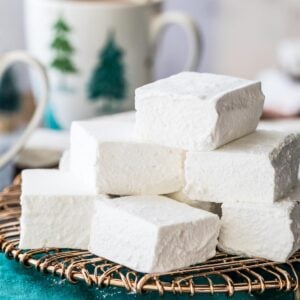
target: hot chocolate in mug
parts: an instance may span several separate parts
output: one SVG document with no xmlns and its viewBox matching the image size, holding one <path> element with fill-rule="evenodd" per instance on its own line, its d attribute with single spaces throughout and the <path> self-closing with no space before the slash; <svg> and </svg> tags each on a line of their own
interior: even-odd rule
<svg viewBox="0 0 300 300">
<path fill-rule="evenodd" d="M 44 63 L 47 68 L 51 88 L 49 105 L 47 110 L 46 121 L 49 127 L 56 128 L 69 128 L 73 120 L 89 118 L 104 114 L 134 109 L 134 89 L 153 80 L 152 69 L 156 46 L 163 29 L 170 24 L 176 24 L 182 27 L 187 34 L 189 45 L 189 51 L 187 60 L 184 70 L 195 70 L 199 62 L 201 46 L 198 29 L 189 17 L 179 12 L 173 12 L 161 13 L 162 1 L 158 0 L 148 1 L 110 0 L 25 0 L 25 6 L 27 45 L 31 53 Z"/>
</svg>

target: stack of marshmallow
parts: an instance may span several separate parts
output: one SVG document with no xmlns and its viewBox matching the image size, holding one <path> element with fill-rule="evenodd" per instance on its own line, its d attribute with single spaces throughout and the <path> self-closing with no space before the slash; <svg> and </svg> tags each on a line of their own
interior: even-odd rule
<svg viewBox="0 0 300 300">
<path fill-rule="evenodd" d="M 88 249 L 95 254 L 142 272 L 164 272 L 202 262 L 214 256 L 219 236 L 219 247 L 227 252 L 262 257 L 277 261 L 284 261 L 300 247 L 299 218 L 300 211 L 296 187 L 300 152 L 300 139 L 297 135 L 266 131 L 255 131 L 262 112 L 264 97 L 259 83 L 220 75 L 192 73 L 181 73 L 172 77 L 144 86 L 136 90 L 136 116 L 125 114 L 88 121 L 77 121 L 72 124 L 71 133 L 70 154 L 63 157 L 61 170 L 27 170 L 22 173 L 22 208 L 20 249 L 54 247 Z M 219 216 L 220 202 L 222 206 L 221 232 Z"/>
</svg>

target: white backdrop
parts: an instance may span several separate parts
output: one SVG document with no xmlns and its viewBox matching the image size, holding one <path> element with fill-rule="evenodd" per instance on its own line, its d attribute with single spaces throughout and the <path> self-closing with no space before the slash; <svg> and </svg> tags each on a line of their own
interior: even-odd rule
<svg viewBox="0 0 300 300">
<path fill-rule="evenodd" d="M 23 25 L 22 4 L 22 0 L 0 0 L 0 53 L 7 50 L 20 48 L 24 47 Z"/>
</svg>

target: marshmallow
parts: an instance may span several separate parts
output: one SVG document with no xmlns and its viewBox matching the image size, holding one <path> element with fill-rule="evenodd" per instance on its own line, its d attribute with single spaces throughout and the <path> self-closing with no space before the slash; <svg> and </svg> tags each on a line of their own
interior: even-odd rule
<svg viewBox="0 0 300 300">
<path fill-rule="evenodd" d="M 59 170 L 64 172 L 68 172 L 70 169 L 70 150 L 65 150 L 62 155 L 59 161 Z"/>
<path fill-rule="evenodd" d="M 183 186 L 184 182 L 183 167 L 183 151 L 158 145 L 135 142 L 132 136 L 133 130 L 133 124 L 130 122 L 119 122 L 111 121 L 107 122 L 105 121 L 77 122 L 73 122 L 71 130 L 71 163 L 70 165 L 71 171 L 81 176 L 86 182 L 94 193 L 120 195 L 153 194 L 164 194 L 174 192 L 180 190 Z"/>
<path fill-rule="evenodd" d="M 190 199 L 185 195 L 183 190 L 180 190 L 180 191 L 166 195 L 168 197 L 179 202 L 184 203 L 193 207 L 196 208 L 200 209 L 216 214 L 220 217 L 221 217 L 222 213 L 221 209 L 221 205 L 220 203 L 208 202 L 193 200 Z"/>
<path fill-rule="evenodd" d="M 94 208 L 94 202 L 96 198 L 104 198 L 107 196 L 90 196 L 89 191 L 80 181 L 67 173 L 56 170 L 27 170 L 22 172 L 22 186 L 21 205 L 22 209 L 21 224 L 21 233 L 19 249 L 31 249 L 49 247 L 83 249 L 87 249 L 89 241 L 90 225 Z"/>
<path fill-rule="evenodd" d="M 284 262 L 296 251 L 300 248 L 300 201 L 300 189 L 299 187 L 292 197 L 272 204 L 229 203 L 224 203 L 222 206 L 221 232 L 219 238 L 219 243 L 218 247 L 222 250 L 231 254 L 260 257 L 280 262 Z"/>
<path fill-rule="evenodd" d="M 129 128 L 128 135 L 131 135 L 130 131 L 133 126 L 135 122 L 135 111 L 128 111 L 130 112 L 125 112 L 111 115 L 107 115 L 91 119 L 88 121 L 98 125 L 99 131 L 103 131 L 103 138 L 109 139 L 111 133 L 111 136 L 117 138 L 118 134 L 122 134 L 123 130 L 123 123 L 129 123 L 124 127 Z M 70 150 L 65 150 L 61 156 L 59 163 L 59 169 L 63 171 L 70 171 Z M 112 120 L 115 128 L 108 128 L 107 123 L 111 122 Z M 101 125 L 103 122 L 105 125 Z M 127 131 L 127 129 L 124 130 Z M 126 132 L 125 135 L 126 137 Z"/>
<path fill-rule="evenodd" d="M 90 189 L 93 193 L 97 193 L 98 172 L 96 172 L 97 166 L 97 160 L 99 155 L 98 150 L 98 145 L 103 141 L 115 142 L 121 140 L 126 141 L 124 140 L 133 141 L 133 135 L 134 125 L 129 122 L 106 120 L 100 120 L 84 121 L 78 121 L 72 122 L 70 137 L 70 170 L 71 172 L 80 176 L 86 185 L 88 185 Z"/>
<path fill-rule="evenodd" d="M 219 218 L 215 215 L 202 210 L 196 209 L 163 196 L 130 196 L 96 202 L 96 212 L 92 224 L 89 251 L 95 254 L 126 266 L 137 271 L 148 273 L 157 272 L 165 272 L 205 261 L 215 255 L 215 249 L 220 225 Z M 117 221 L 112 223 L 112 216 Z"/>
<path fill-rule="evenodd" d="M 172 147 L 176 147 L 188 150 L 213 150 L 229 142 L 252 132 L 256 129 L 262 111 L 264 99 L 259 82 L 252 81 L 219 75 L 189 72 L 184 72 L 136 89 L 136 127 L 135 131 L 138 138 L 143 141 L 156 143 Z"/>
<path fill-rule="evenodd" d="M 197 200 L 213 202 L 252 202 L 271 203 L 285 196 L 296 186 L 299 166 L 300 146 L 299 135 L 273 131 L 265 131 L 261 130 L 231 143 L 211 152 L 188 152 L 185 164 L 185 176 L 186 184 L 184 190 L 185 194 L 192 200 Z"/>
</svg>

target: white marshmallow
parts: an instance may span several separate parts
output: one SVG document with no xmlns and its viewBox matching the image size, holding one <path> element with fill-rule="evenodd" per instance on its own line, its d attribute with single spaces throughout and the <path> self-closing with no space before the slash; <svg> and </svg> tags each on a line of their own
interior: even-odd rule
<svg viewBox="0 0 300 300">
<path fill-rule="evenodd" d="M 95 122 L 73 122 L 71 130 L 71 171 L 79 175 L 88 182 L 92 190 L 96 193 L 101 193 L 117 195 L 156 194 L 164 194 L 174 192 L 180 190 L 183 186 L 184 182 L 183 167 L 183 152 L 179 150 L 173 149 L 158 145 L 134 142 L 132 135 L 133 131 L 133 124 L 130 122 L 111 122 L 101 121 Z"/>
<path fill-rule="evenodd" d="M 137 271 L 148 273 L 157 272 L 164 272 L 202 262 L 214 256 L 220 224 L 219 219 L 216 215 L 189 206 L 161 196 L 129 196 L 96 202 L 96 213 L 93 219 L 89 251 L 95 254 L 124 265 Z M 112 222 L 112 215 L 114 220 L 118 222 Z"/>
<path fill-rule="evenodd" d="M 136 89 L 136 135 L 141 140 L 189 150 L 211 150 L 254 131 L 257 125 L 262 112 L 264 97 L 261 91 L 261 84 L 257 82 L 220 75 L 189 72 L 184 72 Z"/>
<path fill-rule="evenodd" d="M 224 251 L 233 254 L 259 257 L 280 262 L 284 262 L 296 251 L 300 248 L 300 202 L 295 200 L 300 200 L 300 188 L 289 198 L 272 204 L 262 205 L 264 204 L 236 203 L 223 203 L 222 208 L 221 230 L 218 247 Z"/>
<path fill-rule="evenodd" d="M 184 189 L 185 194 L 192 200 L 197 200 L 213 202 L 252 202 L 271 203 L 287 195 L 296 186 L 299 166 L 300 146 L 299 136 L 297 135 L 280 132 L 265 131 L 261 130 L 224 146 L 222 148 L 209 152 L 188 152 L 185 164 L 185 175 L 186 185 Z"/>
<path fill-rule="evenodd" d="M 62 155 L 59 162 L 59 170 L 65 172 L 69 172 L 70 170 L 70 150 L 65 150 Z"/>
<path fill-rule="evenodd" d="M 105 196 L 90 196 L 89 191 L 80 181 L 67 173 L 56 170 L 27 170 L 22 172 L 22 187 L 21 204 L 22 208 L 21 225 L 21 235 L 19 249 L 31 249 L 49 247 L 69 248 L 80 249 L 87 249 L 89 241 L 90 227 L 95 199 L 107 197 Z"/>
<path fill-rule="evenodd" d="M 180 190 L 180 191 L 166 195 L 168 197 L 172 199 L 191 206 L 195 208 L 201 209 L 218 215 L 220 218 L 222 214 L 221 207 L 221 203 L 207 202 L 196 200 L 192 200 L 188 198 L 185 194 L 183 190 Z"/>
<path fill-rule="evenodd" d="M 70 171 L 80 176 L 85 183 L 95 193 L 97 193 L 97 188 L 96 184 L 98 180 L 98 177 L 96 173 L 98 153 L 98 145 L 101 141 L 112 141 L 126 140 L 133 141 L 133 133 L 134 125 L 129 122 L 106 120 L 100 119 L 93 121 L 77 121 L 72 123 L 70 137 L 70 141 L 71 145 L 70 150 Z"/>
</svg>

